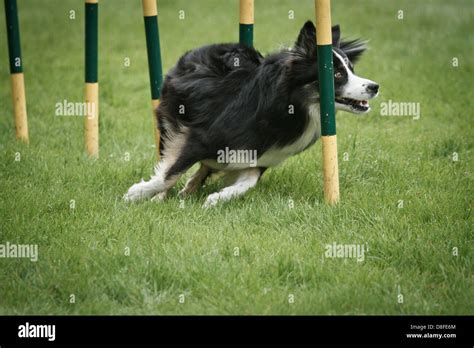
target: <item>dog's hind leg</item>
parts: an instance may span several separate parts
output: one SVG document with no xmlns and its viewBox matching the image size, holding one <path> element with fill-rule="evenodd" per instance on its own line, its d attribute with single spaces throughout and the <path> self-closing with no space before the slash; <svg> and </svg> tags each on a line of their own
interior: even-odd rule
<svg viewBox="0 0 474 348">
<path fill-rule="evenodd" d="M 184 188 L 179 192 L 179 196 L 183 198 L 190 194 L 195 192 L 203 183 L 206 179 L 212 172 L 210 168 L 205 165 L 201 163 L 200 167 L 187 181 Z M 155 202 L 160 202 L 165 200 L 169 191 L 167 190 L 160 192 L 154 196 L 151 200 Z"/>
<path fill-rule="evenodd" d="M 220 191 L 209 195 L 204 203 L 203 208 L 207 208 L 211 207 L 215 205 L 219 202 L 224 202 L 236 197 L 240 196 L 256 185 L 262 173 L 260 168 L 248 168 L 235 173 L 237 177 L 234 183 L 229 186 L 224 188 Z"/>
<path fill-rule="evenodd" d="M 167 196 L 168 192 L 168 190 L 157 193 L 151 200 L 151 201 L 156 202 L 161 202 L 165 200 Z"/>
<path fill-rule="evenodd" d="M 202 185 L 206 179 L 211 173 L 211 169 L 207 166 L 201 163 L 200 168 L 190 177 L 186 183 L 184 188 L 179 192 L 180 197 L 185 197 L 190 194 L 195 192 Z"/>
<path fill-rule="evenodd" d="M 150 198 L 154 196 L 159 193 L 163 192 L 172 187 L 178 178 L 172 178 L 171 180 L 166 178 L 166 173 L 169 168 L 166 160 L 162 160 L 155 168 L 155 174 L 147 181 L 142 181 L 131 186 L 127 192 L 124 196 L 124 201 L 136 201 Z"/>
<path fill-rule="evenodd" d="M 166 191 L 170 189 L 178 180 L 183 173 L 198 161 L 189 151 L 186 151 L 186 141 L 187 137 L 184 131 L 174 135 L 167 144 L 161 160 L 155 168 L 155 174 L 147 181 L 142 181 L 131 186 L 128 191 L 124 196 L 124 201 L 136 201 L 151 198 L 158 194 L 163 193 L 156 198 L 158 199 L 166 195 Z"/>
</svg>

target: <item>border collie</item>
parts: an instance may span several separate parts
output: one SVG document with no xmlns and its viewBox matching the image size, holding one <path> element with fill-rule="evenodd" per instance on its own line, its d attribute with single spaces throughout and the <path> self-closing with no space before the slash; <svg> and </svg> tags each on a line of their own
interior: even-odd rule
<svg viewBox="0 0 474 348">
<path fill-rule="evenodd" d="M 218 44 L 206 46 L 185 53 L 167 75 L 163 84 L 161 102 L 156 113 L 161 134 L 160 147 L 161 158 L 151 179 L 134 184 L 124 196 L 124 201 L 135 201 L 143 199 L 163 200 L 167 192 L 190 167 L 199 162 L 201 166 L 189 179 L 179 194 L 183 197 L 197 190 L 209 175 L 216 172 L 224 172 L 231 185 L 207 197 L 203 207 L 208 207 L 241 195 L 256 185 L 259 179 L 266 169 L 277 165 L 289 157 L 303 151 L 315 143 L 320 136 L 320 126 L 316 29 L 312 21 L 307 21 L 301 30 L 294 47 L 263 57 L 257 50 L 238 44 Z M 339 25 L 332 28 L 334 75 L 336 109 L 356 113 L 365 113 L 370 110 L 368 100 L 378 95 L 379 84 L 354 74 L 354 65 L 366 48 L 362 40 L 341 41 Z M 256 154 L 254 161 L 249 161 L 249 154 Z"/>
</svg>

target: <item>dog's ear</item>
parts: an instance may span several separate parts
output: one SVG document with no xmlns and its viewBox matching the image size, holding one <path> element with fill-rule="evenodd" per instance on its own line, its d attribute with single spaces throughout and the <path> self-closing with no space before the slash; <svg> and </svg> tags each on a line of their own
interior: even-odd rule
<svg viewBox="0 0 474 348">
<path fill-rule="evenodd" d="M 367 42 L 359 39 L 354 39 L 356 40 L 345 41 L 341 41 L 340 44 L 339 48 L 346 54 L 348 58 L 352 63 L 356 63 L 367 48 Z"/>
<path fill-rule="evenodd" d="M 300 31 L 299 35 L 295 44 L 295 48 L 302 50 L 307 53 L 310 53 L 314 51 L 316 47 L 316 29 L 312 21 L 307 21 L 304 25 Z"/>
<path fill-rule="evenodd" d="M 333 47 L 339 47 L 340 45 L 340 38 L 341 34 L 340 30 L 340 26 L 338 24 L 332 27 L 332 43 Z"/>
</svg>

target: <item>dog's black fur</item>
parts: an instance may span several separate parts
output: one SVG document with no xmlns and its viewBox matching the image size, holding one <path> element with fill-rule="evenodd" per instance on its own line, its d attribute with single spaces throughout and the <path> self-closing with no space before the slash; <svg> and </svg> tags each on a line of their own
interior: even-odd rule
<svg viewBox="0 0 474 348">
<path fill-rule="evenodd" d="M 293 50 L 284 50 L 264 58 L 256 49 L 237 44 L 220 44 L 205 46 L 186 53 L 179 60 L 177 64 L 168 74 L 163 85 L 161 103 L 157 111 L 158 122 L 162 136 L 160 145 L 161 153 L 166 149 L 169 134 L 179 132 L 182 126 L 188 127 L 190 131 L 185 147 L 175 165 L 168 171 L 167 176 L 175 175 L 193 164 L 202 160 L 216 158 L 218 150 L 224 148 L 257 150 L 257 154 L 263 154 L 274 145 L 282 147 L 291 143 L 301 135 L 308 121 L 308 104 L 314 101 L 314 93 L 318 88 L 318 72 L 316 47 L 316 31 L 312 22 L 308 21 L 301 30 Z M 355 62 L 365 49 L 360 41 L 340 42 L 340 28 L 336 25 L 333 29 L 333 45 L 343 57 Z M 294 105 L 294 114 L 288 114 L 288 105 Z M 345 81 L 335 82 L 336 92 Z"/>
</svg>

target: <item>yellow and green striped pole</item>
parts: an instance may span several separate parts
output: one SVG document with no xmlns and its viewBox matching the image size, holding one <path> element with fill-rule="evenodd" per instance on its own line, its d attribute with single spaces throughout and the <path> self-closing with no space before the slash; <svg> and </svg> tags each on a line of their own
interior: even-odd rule
<svg viewBox="0 0 474 348">
<path fill-rule="evenodd" d="M 20 34 L 16 0 L 4 0 L 5 9 L 8 43 L 10 69 L 12 89 L 12 93 L 13 107 L 15 119 L 16 137 L 25 143 L 29 143 L 27 116 L 26 102 L 24 81 L 23 68 L 23 63 L 21 53 Z"/>
<path fill-rule="evenodd" d="M 147 50 L 150 83 L 152 102 L 153 120 L 155 140 L 157 154 L 157 158 L 159 161 L 160 153 L 160 132 L 158 126 L 158 120 L 155 112 L 159 105 L 161 92 L 162 81 L 163 77 L 162 70 L 161 54 L 159 34 L 158 18 L 158 14 L 156 0 L 142 0 L 145 29 Z"/>
<path fill-rule="evenodd" d="M 253 47 L 253 37 L 254 15 L 254 0 L 240 0 L 240 13 L 239 36 L 239 42 L 249 47 Z"/>
<path fill-rule="evenodd" d="M 335 111 L 334 89 L 332 51 L 332 40 L 331 19 L 330 0 L 315 0 L 317 37 L 317 47 L 319 75 L 320 112 L 321 120 L 321 128 L 323 155 L 324 187 L 324 193 L 325 201 L 329 204 L 336 204 L 339 200 L 339 185 L 338 162 Z"/>
<path fill-rule="evenodd" d="M 85 0 L 85 100 L 87 107 L 85 109 L 87 110 L 85 120 L 85 143 L 87 154 L 91 157 L 98 158 L 99 154 L 99 96 L 98 73 L 98 0 Z"/>
</svg>

